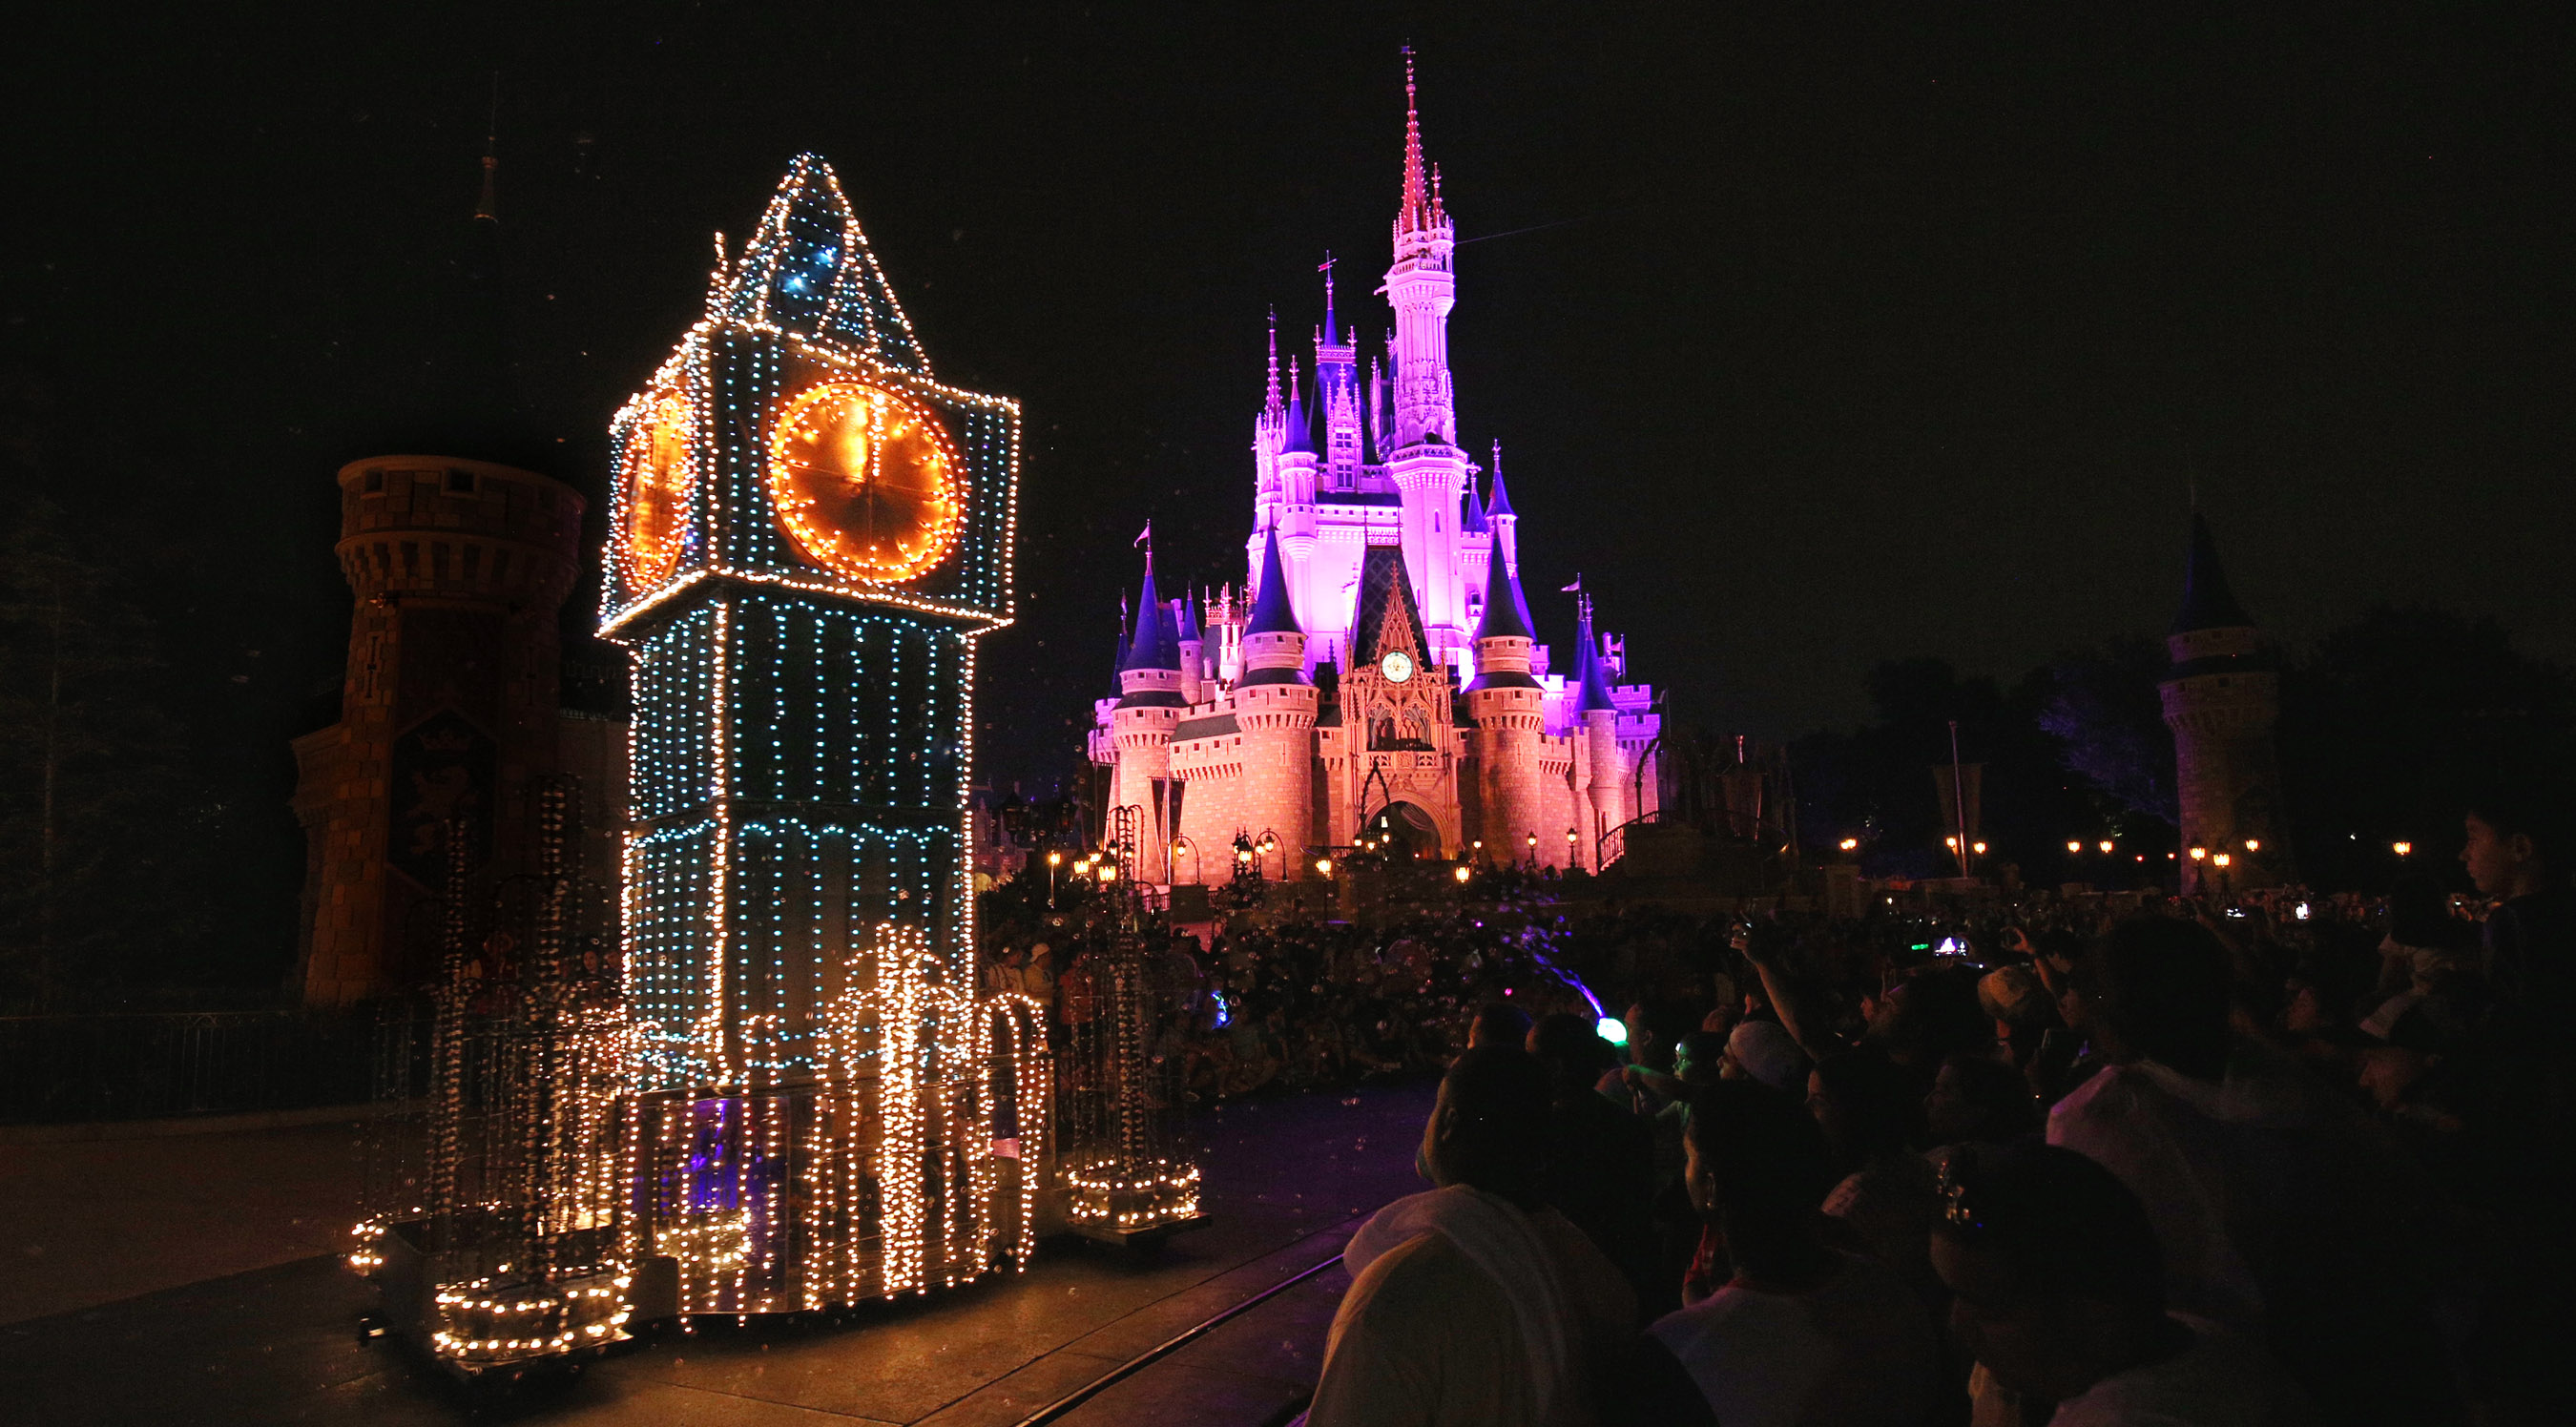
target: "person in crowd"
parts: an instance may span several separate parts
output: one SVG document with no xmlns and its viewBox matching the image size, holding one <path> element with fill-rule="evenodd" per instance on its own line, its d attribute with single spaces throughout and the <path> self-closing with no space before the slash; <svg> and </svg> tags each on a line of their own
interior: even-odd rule
<svg viewBox="0 0 2576 1427">
<path fill-rule="evenodd" d="M 2034 964 L 2015 964 L 1989 971 L 1977 983 L 1977 995 L 1982 1012 L 1994 1021 L 1996 1039 L 2012 1065 L 2025 1068 L 2038 1053 L 2047 1031 L 2063 1026 L 2054 1000 Z"/>
<path fill-rule="evenodd" d="M 1527 1047 L 1546 1071 L 1549 1093 L 1545 1199 L 1585 1232 L 1624 1275 L 1642 1306 L 1662 1305 L 1675 1293 L 1670 1275 L 1660 1272 L 1649 1208 L 1655 1193 L 1652 1131 L 1647 1123 L 1593 1089 L 1600 1072 L 1616 1063 L 1615 1049 L 1599 1036 L 1589 1018 L 1574 1013 L 1553 1013 L 1539 1017 L 1528 1034 Z"/>
<path fill-rule="evenodd" d="M 2026 1140 L 2009 1146 L 1966 1145 L 1944 1175 L 1945 1210 L 1932 1240 L 1931 1255 L 1951 1299 L 1950 1322 L 1960 1343 L 1981 1369 L 1980 1421 L 2047 1422 L 2052 1427 L 2288 1427 L 2313 1421 L 2302 1393 L 2255 1341 L 2203 1318 L 2167 1312 L 2157 1233 L 2136 1196 L 2112 1173 L 2081 1154 Z"/>
<path fill-rule="evenodd" d="M 1526 1012 L 1506 1001 L 1488 1001 L 1479 1007 L 1471 1024 L 1468 1044 L 1471 1049 L 1493 1046 L 1524 1047 L 1532 1027 L 1532 1019 Z"/>
<path fill-rule="evenodd" d="M 1718 1078 L 1724 1062 L 1726 1037 L 1705 1030 L 1688 1032 L 1674 1043 L 1672 1070 L 1666 1072 L 1635 1064 L 1623 1068 L 1623 1081 L 1655 1107 L 1654 1114 L 1659 1119 L 1670 1119 L 1676 1126 L 1687 1117 L 1690 1088 Z"/>
<path fill-rule="evenodd" d="M 2230 991 L 2235 962 L 2205 926 L 2176 917 L 2147 915 L 2121 922 L 2090 951 L 2076 973 L 2091 1006 L 2091 1032 L 2108 1065 L 2051 1109 L 2047 1142 L 2080 1152 L 2117 1176 L 2148 1209 L 2159 1246 L 2168 1306 L 2262 1338 L 2335 1421 L 2438 1421 L 2453 1393 L 2438 1354 L 2422 1351 L 2434 1339 L 2408 1231 L 2420 1216 L 2422 1181 L 2352 1106 L 2276 1051 L 2232 1033 Z"/>
<path fill-rule="evenodd" d="M 1898 1274 L 1931 1307 L 1939 1307 L 1940 1292 L 1928 1259 L 1928 1235 L 1938 1212 L 1934 1170 L 1912 1147 L 1921 1132 L 1925 1100 L 1910 1077 L 1873 1048 L 1863 1047 L 1826 1058 L 1810 1074 L 1807 1106 L 1844 1174 L 1822 1201 L 1823 1212 L 1847 1228 L 1851 1244 L 1865 1248 Z"/>
<path fill-rule="evenodd" d="M 2034 1096 L 2025 1077 L 2008 1065 L 1983 1056 L 1955 1054 L 1945 1060 L 1923 1105 L 1924 1137 L 1938 1165 L 1957 1149 L 1971 1144 L 2005 1144 L 2040 1134 L 2042 1124 Z"/>
<path fill-rule="evenodd" d="M 1598 1419 L 1592 1399 L 1599 1368 L 1636 1331 L 1635 1301 L 1616 1270 L 1585 1235 L 1542 1200 L 1550 1082 L 1538 1059 L 1521 1049 L 1490 1047 L 1469 1050 L 1448 1069 L 1424 1134 L 1420 1161 L 1438 1188 L 1397 1201 L 1378 1211 L 1355 1233 L 1343 1257 L 1353 1279 L 1334 1318 L 1308 1420 L 1310 1427 L 1400 1427 L 1404 1424 L 1474 1424 L 1478 1427 L 1581 1427 Z"/>
<path fill-rule="evenodd" d="M 1699 1394 L 1696 1404 L 1631 1405 L 1632 1420 L 1713 1421 L 1732 1427 L 1909 1427 L 1945 1417 L 1948 1391 L 1939 1379 L 1933 1322 L 1916 1296 L 1884 1264 L 1828 1246 L 1815 1206 L 1833 1178 L 1828 1151 L 1814 1122 L 1778 1093 L 1748 1081 L 1726 1080 L 1699 1088 L 1688 1130 L 1686 1180 L 1692 1200 L 1715 1230 L 1725 1256 L 1725 1277 L 1707 1296 L 1653 1323 L 1648 1363 L 1630 1374 L 1645 1397 L 1671 1375 L 1654 1370 L 1652 1357 L 1668 1356 Z"/>
<path fill-rule="evenodd" d="M 989 993 L 1014 993 L 1022 990 L 1022 979 L 1027 961 L 1027 953 L 1023 948 L 1012 945 L 986 963 L 982 972 L 983 989 Z"/>
<path fill-rule="evenodd" d="M 1811 1062 L 1792 1036 L 1776 1020 L 1744 1020 L 1729 1032 L 1720 1070 L 1721 1079 L 1748 1079 L 1785 1094 L 1804 1097 Z"/>
</svg>

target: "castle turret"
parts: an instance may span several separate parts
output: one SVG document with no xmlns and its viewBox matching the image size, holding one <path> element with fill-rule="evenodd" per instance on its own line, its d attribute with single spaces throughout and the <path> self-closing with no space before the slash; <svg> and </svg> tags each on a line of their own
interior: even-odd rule
<svg viewBox="0 0 2576 1427">
<path fill-rule="evenodd" d="M 1589 597 L 1584 596 L 1580 606 L 1577 639 L 1573 729 L 1579 748 L 1578 777 L 1595 824 L 1582 832 L 1584 845 L 1597 848 L 1599 837 L 1629 820 L 1626 763 L 1617 735 L 1617 712 L 1595 636 Z"/>
<path fill-rule="evenodd" d="M 2164 720 L 2174 735 L 2182 844 L 2181 885 L 2186 895 L 2279 885 L 2293 876 L 2273 731 L 2279 708 L 2278 674 L 2267 647 L 2229 586 L 2205 518 L 2192 515 L 2184 600 L 2166 638 L 2173 668 L 2159 686 Z"/>
<path fill-rule="evenodd" d="M 1529 669 L 1536 640 L 1523 595 L 1501 552 L 1498 540 L 1489 533 L 1487 570 L 1482 613 L 1473 644 L 1477 673 L 1462 691 L 1469 716 L 1476 726 L 1478 837 L 1498 859 L 1509 860 L 1540 830 L 1542 797 L 1538 744 L 1544 733 L 1543 690 Z"/>
<path fill-rule="evenodd" d="M 1180 660 L 1182 694 L 1187 704 L 1196 705 L 1206 698 L 1205 682 L 1207 677 L 1204 649 L 1205 641 L 1194 603 L 1185 591 L 1177 616 L 1177 642 Z"/>
<path fill-rule="evenodd" d="M 1316 837 L 1312 826 L 1311 791 L 1319 694 L 1304 670 L 1306 638 L 1294 612 L 1276 537 L 1265 541 L 1259 587 L 1241 637 L 1243 673 L 1231 693 L 1233 730 L 1242 740 L 1226 802 L 1209 801 L 1205 825 L 1213 836 L 1229 839 L 1234 831 L 1273 834 L 1287 851 L 1275 867 L 1283 876 L 1300 864 L 1294 860 Z"/>
<path fill-rule="evenodd" d="M 1139 877 L 1156 883 L 1165 882 L 1171 795 L 1170 750 L 1171 735 L 1184 709 L 1180 653 L 1168 610 L 1160 604 L 1149 558 L 1140 594 L 1135 634 L 1120 669 L 1121 697 L 1110 715 L 1116 756 L 1109 808 L 1137 808 L 1134 866 Z"/>
<path fill-rule="evenodd" d="M 1492 478 L 1489 496 L 1484 505 L 1484 518 L 1497 538 L 1498 548 L 1516 579 L 1517 575 L 1517 516 L 1508 498 L 1500 452 L 1500 442 L 1496 441 L 1493 446 Z"/>
</svg>

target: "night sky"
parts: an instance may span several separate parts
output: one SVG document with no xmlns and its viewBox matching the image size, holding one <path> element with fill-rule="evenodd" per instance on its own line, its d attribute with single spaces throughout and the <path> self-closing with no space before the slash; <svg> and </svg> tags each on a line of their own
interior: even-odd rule
<svg viewBox="0 0 2576 1427">
<path fill-rule="evenodd" d="M 714 231 L 746 235 L 789 157 L 810 148 L 834 161 L 942 379 L 1023 401 L 1022 622 L 988 647 L 982 748 L 996 776 L 1039 778 L 1070 766 L 1149 515 L 1167 576 L 1240 581 L 1266 306 L 1301 348 L 1319 315 L 1318 259 L 1344 258 L 1343 311 L 1375 339 L 1402 140 L 1401 44 L 1420 53 L 1425 135 L 1462 237 L 1451 340 L 1466 447 L 1503 440 L 1533 608 L 1561 646 L 1577 570 L 1679 721 L 1782 735 L 1861 718 L 1873 662 L 1929 653 L 2008 678 L 2064 647 L 2162 629 L 2178 597 L 2187 491 L 2195 481 L 2247 606 L 2294 646 L 2380 602 L 2433 601 L 2501 618 L 2533 653 L 2574 660 L 2569 61 L 2563 18 L 2455 4 L 2318 6 L 2296 19 L 2232 6 L 1916 5 L 1869 16 L 1787 5 L 1368 7 L 762 7 L 333 7 L 250 20 L 216 12 L 59 6 L 11 37 L 4 328 L 9 440 L 50 454 L 25 468 L 82 523 L 162 569 L 183 676 L 236 703 L 247 755 L 271 761 L 342 657 L 347 597 L 330 559 L 339 464 L 399 449 L 521 460 L 605 498 L 605 423 L 696 315 Z M 510 411 L 477 396 L 493 356 L 462 273 L 496 69 Z"/>
</svg>

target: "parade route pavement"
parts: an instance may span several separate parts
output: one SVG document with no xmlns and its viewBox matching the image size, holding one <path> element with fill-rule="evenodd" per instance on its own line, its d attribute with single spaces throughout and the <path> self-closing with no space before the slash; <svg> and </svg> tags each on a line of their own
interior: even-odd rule
<svg viewBox="0 0 2576 1427">
<path fill-rule="evenodd" d="M 870 1423 L 1006 1427 L 1196 1324 L 1336 1254 L 1359 1220 L 1381 1203 L 1418 1188 L 1411 1166 L 1433 1087 L 1420 1083 L 1236 1103 L 1202 1115 L 1209 1224 L 1149 1254 L 1071 1240 L 1048 1243 L 1028 1273 L 944 1293 L 850 1310 L 839 1323 L 806 1318 L 708 1324 L 635 1343 L 561 1382 L 535 1383 L 502 1397 L 472 1398 L 386 1340 L 361 1341 L 355 1327 L 373 1292 L 336 1258 L 354 1214 L 357 1128 L 346 1124 L 159 1139 L 0 1146 L 0 1229 L 12 1244 L 39 1245 L 17 1283 L 0 1284 L 0 1388 L 15 1420 L 51 1423 L 448 1423 L 476 1419 L 558 1423 L 785 1424 Z M 1285 1414 L 1311 1385 L 1344 1276 L 1335 1265 L 1083 1404 L 1067 1423 L 1266 1422 Z"/>
</svg>

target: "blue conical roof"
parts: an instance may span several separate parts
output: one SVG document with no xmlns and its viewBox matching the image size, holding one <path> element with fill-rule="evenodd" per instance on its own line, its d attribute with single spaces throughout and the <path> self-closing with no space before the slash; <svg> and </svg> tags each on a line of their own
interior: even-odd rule
<svg viewBox="0 0 2576 1427">
<path fill-rule="evenodd" d="M 1599 654 L 1592 623 L 1587 613 L 1579 619 L 1576 681 L 1578 685 L 1577 713 L 1616 709 Z"/>
<path fill-rule="evenodd" d="M 1460 529 L 1465 533 L 1473 535 L 1483 535 L 1491 530 L 1482 505 L 1471 485 L 1464 493 Z"/>
<path fill-rule="evenodd" d="M 1303 405 L 1302 392 L 1292 395 L 1287 411 L 1283 453 L 1302 453 L 1311 454 L 1316 451 L 1310 420 Z"/>
<path fill-rule="evenodd" d="M 763 323 L 853 349 L 886 366 L 926 375 L 930 369 L 911 327 L 864 236 L 828 162 L 808 152 L 792 162 L 722 291 L 723 316 L 739 321 Z"/>
<path fill-rule="evenodd" d="M 1276 531 L 1274 527 L 1266 533 L 1260 581 L 1254 606 L 1245 629 L 1244 634 L 1304 634 L 1295 614 L 1285 578 Z"/>
<path fill-rule="evenodd" d="M 1139 599 L 1136 631 L 1121 670 L 1179 670 L 1180 658 L 1170 613 L 1159 601 L 1150 560 L 1145 572 Z"/>
<path fill-rule="evenodd" d="M 1535 639 L 1533 624 L 1516 578 L 1509 569 L 1498 533 L 1489 533 L 1488 573 L 1483 604 L 1475 637 L 1479 639 L 1505 637 Z"/>
<path fill-rule="evenodd" d="M 1192 596 L 1185 591 L 1180 613 L 1178 636 L 1181 642 L 1205 642 Z"/>
<path fill-rule="evenodd" d="M 1497 453 L 1489 497 L 1485 503 L 1485 516 L 1488 521 L 1499 518 L 1516 516 L 1509 501 L 1499 458 Z"/>
<path fill-rule="evenodd" d="M 2168 632 L 2175 634 L 2212 629 L 2253 627 L 2253 622 L 2234 595 L 2225 575 L 2207 521 L 2195 511 L 2191 516 L 2190 541 L 2184 600 Z"/>
</svg>

